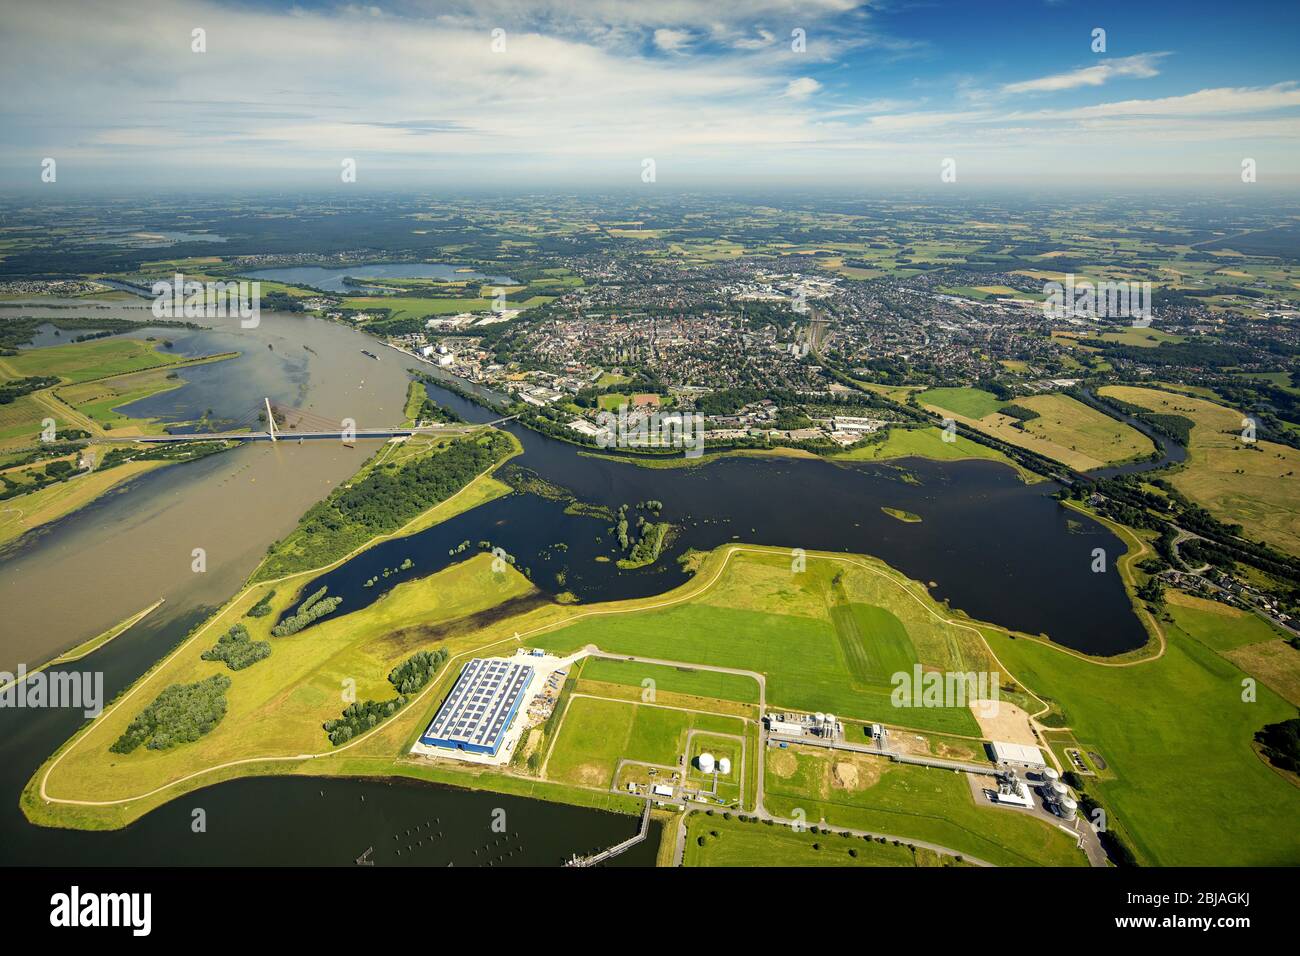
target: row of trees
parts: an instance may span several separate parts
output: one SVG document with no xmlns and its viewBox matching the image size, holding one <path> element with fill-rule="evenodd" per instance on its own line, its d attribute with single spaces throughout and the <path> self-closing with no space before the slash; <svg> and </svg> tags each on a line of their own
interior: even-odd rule
<svg viewBox="0 0 1300 956">
<path fill-rule="evenodd" d="M 440 648 L 434 651 L 420 651 L 393 669 L 387 679 L 398 691 L 397 697 L 384 701 L 369 700 L 350 704 L 338 719 L 325 722 L 323 728 L 334 746 L 338 746 L 371 729 L 397 713 L 408 701 L 411 695 L 416 693 L 430 681 L 448 657 L 447 650 Z"/>
<path fill-rule="evenodd" d="M 326 597 L 327 587 L 323 586 L 315 592 L 299 606 L 295 614 L 288 616 L 272 628 L 272 635 L 278 637 L 289 636 L 298 632 L 321 617 L 332 612 L 342 601 L 341 596 Z"/>
</svg>

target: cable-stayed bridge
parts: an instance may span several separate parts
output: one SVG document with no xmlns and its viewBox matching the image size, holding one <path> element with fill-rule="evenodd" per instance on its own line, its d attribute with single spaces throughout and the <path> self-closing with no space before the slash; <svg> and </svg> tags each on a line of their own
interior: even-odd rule
<svg viewBox="0 0 1300 956">
<path fill-rule="evenodd" d="M 379 440 L 461 430 L 482 425 L 471 423 L 435 423 L 361 428 L 352 419 L 336 420 L 305 410 L 264 400 L 231 422 L 222 422 L 228 426 L 221 431 L 129 436 L 106 435 L 96 441 L 131 443 L 174 443 L 204 441 L 262 441 L 271 442 L 331 439 L 344 441 Z M 513 415 L 482 424 L 496 425 L 517 417 Z"/>
</svg>

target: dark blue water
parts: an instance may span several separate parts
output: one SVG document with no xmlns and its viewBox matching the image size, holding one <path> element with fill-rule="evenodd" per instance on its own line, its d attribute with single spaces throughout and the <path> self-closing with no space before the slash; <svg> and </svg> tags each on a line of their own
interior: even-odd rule
<svg viewBox="0 0 1300 956">
<path fill-rule="evenodd" d="M 1051 496 L 1060 486 L 1047 482 L 1026 486 L 1011 469 L 992 461 L 937 462 L 912 458 L 894 463 L 837 464 L 819 460 L 726 458 L 684 468 L 646 468 L 583 454 L 575 447 L 507 422 L 526 450 L 514 463 L 572 491 L 579 500 L 611 509 L 653 499 L 664 502 L 662 517 L 678 527 L 677 536 L 654 567 L 621 571 L 612 559 L 619 557 L 608 521 L 565 513 L 565 503 L 519 493 L 488 503 L 420 533 L 380 544 L 304 587 L 306 594 L 325 584 L 349 612 L 369 605 L 397 583 L 430 574 L 479 553 L 479 541 L 506 550 L 539 588 L 551 593 L 570 591 L 584 602 L 655 595 L 687 580 L 675 559 L 688 549 L 708 550 L 731 541 L 875 555 L 920 582 L 936 582 L 930 593 L 977 618 L 1053 640 L 1090 654 L 1113 655 L 1141 646 L 1147 640 L 1114 566 L 1125 547 L 1109 530 L 1061 507 Z M 431 384 L 430 396 L 472 421 L 492 420 L 496 414 Z M 904 523 L 881 512 L 882 506 L 914 512 L 922 522 Z M 1101 547 L 1110 559 L 1105 573 L 1093 573 L 1093 549 Z M 414 566 L 383 579 L 384 568 L 396 568 L 408 557 Z M 448 554 L 465 540 L 472 544 L 463 554 Z"/>
</svg>

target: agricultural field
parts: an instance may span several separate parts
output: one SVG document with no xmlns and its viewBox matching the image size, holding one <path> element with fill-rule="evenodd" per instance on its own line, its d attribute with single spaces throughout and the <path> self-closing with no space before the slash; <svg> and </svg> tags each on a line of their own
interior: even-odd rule
<svg viewBox="0 0 1300 956">
<path fill-rule="evenodd" d="M 397 296 L 352 296 L 341 300 L 340 308 L 365 311 L 384 309 L 389 310 L 389 319 L 417 319 L 432 315 L 449 315 L 464 312 L 487 312 L 492 306 L 491 300 L 476 296 L 457 298 Z"/>
<path fill-rule="evenodd" d="M 351 296 L 341 300 L 341 308 L 364 311 L 388 309 L 390 320 L 419 319 L 428 316 L 450 315 L 466 312 L 487 312 L 493 308 L 493 299 L 489 296 L 473 294 L 459 297 L 384 296 Z M 529 309 L 545 304 L 555 297 L 545 295 L 533 295 L 522 301 L 509 301 L 506 306 L 511 309 Z"/>
<path fill-rule="evenodd" d="M 961 416 L 966 419 L 979 420 L 998 411 L 1007 402 L 984 390 L 971 387 L 953 387 L 951 388 L 935 388 L 924 391 L 917 397 L 920 404 L 927 407 Z"/>
<path fill-rule="evenodd" d="M 1135 429 L 1064 394 L 1052 393 L 1016 398 L 1009 402 L 1001 401 L 990 393 L 975 389 L 932 389 L 919 396 L 921 403 L 932 410 L 952 415 L 957 420 L 1001 440 L 1027 449 L 1080 471 L 1086 471 L 1148 455 L 1155 450 L 1154 444 Z M 1002 412 L 1009 404 L 1036 413 L 1038 417 L 1025 420 Z"/>
<path fill-rule="evenodd" d="M 1244 673 L 1230 658 L 1244 648 L 1255 646 L 1272 632 L 1265 623 L 1246 616 L 1230 616 L 1181 599 L 1168 607 L 1174 623 L 1164 625 L 1167 645 L 1161 656 L 1125 666 L 1110 666 L 1074 656 L 1034 641 L 1014 640 L 984 628 L 995 653 L 1012 674 L 1040 693 L 1050 693 L 1063 711 L 1070 732 L 1051 735 L 1059 756 L 1064 745 L 1097 745 L 1108 766 L 1104 778 L 1086 781 L 1086 791 L 1101 801 L 1110 817 L 1119 822 L 1141 864 L 1169 866 L 1295 865 L 1300 862 L 1300 832 L 1282 823 L 1300 813 L 1300 791 L 1266 764 L 1253 752 L 1252 735 L 1266 724 L 1295 717 L 1295 707 L 1261 681 L 1254 702 L 1243 701 Z"/>
<path fill-rule="evenodd" d="M 128 417 L 116 410 L 122 406 L 179 387 L 185 383 L 179 372 L 171 369 L 153 369 L 55 388 L 55 394 L 58 399 L 93 420 L 97 424 L 118 434 L 135 434 L 162 430 L 156 427 L 149 428 L 146 422 Z"/>
<path fill-rule="evenodd" d="M 115 411 L 120 406 L 184 385 L 181 370 L 186 366 L 233 357 L 237 352 L 188 359 L 159 349 L 155 343 L 141 340 L 112 338 L 22 351 L 16 355 L 0 358 L 0 375 L 6 379 L 33 376 L 58 376 L 64 383 L 21 396 L 0 408 L 0 450 L 34 445 L 44 419 L 54 418 L 58 429 L 76 428 L 96 436 L 115 428 L 120 436 L 160 432 L 151 421 L 130 418 Z"/>
<path fill-rule="evenodd" d="M 0 449 L 16 448 L 33 445 L 39 436 L 43 419 L 50 417 L 57 419 L 54 407 L 38 398 L 36 394 L 21 395 L 10 403 L 0 405 Z"/>
<path fill-rule="evenodd" d="M 1300 554 L 1300 450 L 1262 440 L 1251 443 L 1242 440 L 1243 413 L 1204 399 L 1144 387 L 1107 386 L 1099 390 L 1102 394 L 1164 414 L 1180 415 L 1193 421 L 1186 464 L 1171 473 L 1169 481 L 1182 493 L 1224 522 L 1241 525 L 1247 537 L 1263 541 L 1295 556 Z"/>
</svg>

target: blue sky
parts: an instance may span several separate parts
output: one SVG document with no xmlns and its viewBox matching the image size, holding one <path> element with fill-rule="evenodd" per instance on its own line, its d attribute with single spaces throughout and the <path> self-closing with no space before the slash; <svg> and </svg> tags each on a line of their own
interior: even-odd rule
<svg viewBox="0 0 1300 956">
<path fill-rule="evenodd" d="M 1184 2 L 741 0 L 730 2 L 587 0 L 461 0 L 364 4 L 215 2 L 201 0 L 129 4 L 106 0 L 48 0 L 6 10 L 0 41 L 0 188 L 39 186 L 42 159 L 56 159 L 59 183 L 74 188 L 334 188 L 345 160 L 354 160 L 359 187 L 508 185 L 518 188 L 641 185 L 646 159 L 654 160 L 655 184 L 693 188 L 713 185 L 938 186 L 944 160 L 954 160 L 958 187 L 1176 185 L 1229 189 L 1239 186 L 1242 160 L 1254 159 L 1262 187 L 1300 187 L 1300 3 Z M 1093 51 L 1093 29 L 1105 29 L 1105 51 Z M 193 50 L 195 29 L 204 30 L 205 50 Z"/>
</svg>

